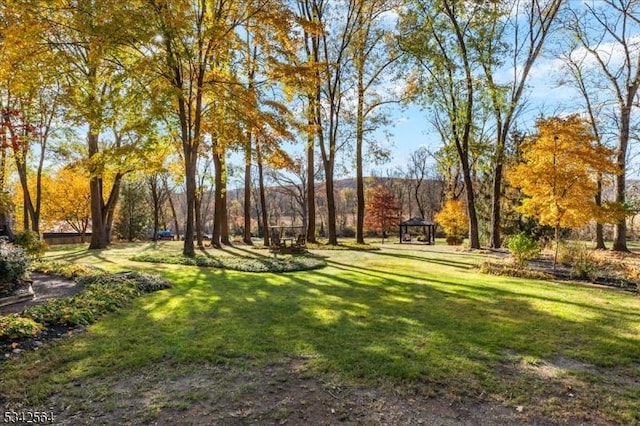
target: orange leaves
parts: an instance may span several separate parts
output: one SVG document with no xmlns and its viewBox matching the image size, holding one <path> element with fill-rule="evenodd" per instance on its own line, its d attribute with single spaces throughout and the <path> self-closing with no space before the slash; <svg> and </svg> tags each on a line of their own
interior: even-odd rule
<svg viewBox="0 0 640 426">
<path fill-rule="evenodd" d="M 588 124 L 577 115 L 573 115 L 566 118 L 553 117 L 539 120 L 537 124 L 538 134 L 523 146 L 523 162 L 507 171 L 507 178 L 512 185 L 519 188 L 526 197 L 518 210 L 525 215 L 537 218 L 542 225 L 573 228 L 584 225 L 590 220 L 595 219 L 602 220 L 617 215 L 617 209 L 608 208 L 609 214 L 595 205 L 594 196 L 597 191 L 597 180 L 599 176 L 618 173 L 618 169 L 611 160 L 612 151 L 597 144 Z"/>
<path fill-rule="evenodd" d="M 369 229 L 379 230 L 386 233 L 392 226 L 398 226 L 400 217 L 399 215 L 400 209 L 400 205 L 397 199 L 391 190 L 387 187 L 383 185 L 378 185 L 367 192 L 367 202 L 365 224 Z"/>
</svg>

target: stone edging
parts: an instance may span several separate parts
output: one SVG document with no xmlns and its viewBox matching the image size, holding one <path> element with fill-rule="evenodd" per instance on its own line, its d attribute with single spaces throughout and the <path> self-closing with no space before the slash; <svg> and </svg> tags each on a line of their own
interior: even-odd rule
<svg viewBox="0 0 640 426">
<path fill-rule="evenodd" d="M 35 294 L 32 287 L 31 283 L 29 283 L 28 288 L 26 292 L 22 294 L 0 298 L 0 307 L 2 307 L 22 302 L 27 300 L 31 300 L 35 298 Z"/>
</svg>

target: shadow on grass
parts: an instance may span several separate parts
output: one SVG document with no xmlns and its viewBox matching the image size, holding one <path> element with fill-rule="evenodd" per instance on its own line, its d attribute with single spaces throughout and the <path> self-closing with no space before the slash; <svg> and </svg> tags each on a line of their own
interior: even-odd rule
<svg viewBox="0 0 640 426">
<path fill-rule="evenodd" d="M 304 357 L 312 367 L 321 372 L 367 383 L 416 384 L 437 393 L 444 385 L 476 394 L 496 388 L 500 378 L 495 366 L 505 361 L 506 353 L 515 353 L 519 356 L 549 359 L 560 355 L 602 365 L 619 366 L 637 365 L 640 360 L 640 340 L 637 336 L 639 315 L 614 305 L 599 305 L 547 295 L 549 290 L 534 281 L 501 280 L 491 277 L 480 283 L 466 281 L 469 274 L 438 276 L 429 273 L 428 263 L 434 259 L 417 257 L 424 263 L 399 275 L 395 266 L 384 271 L 363 262 L 328 261 L 331 268 L 307 272 L 253 275 L 231 271 L 193 267 L 157 270 L 177 284 L 174 288 L 139 299 L 133 308 L 107 317 L 90 328 L 90 333 L 66 344 L 59 363 L 49 372 L 50 365 L 33 367 L 43 369 L 39 380 L 48 380 L 53 375 L 64 375 L 67 381 L 94 374 L 107 366 L 112 374 L 163 361 L 182 363 L 217 362 L 261 362 L 276 358 L 293 356 Z M 540 295 L 522 292 L 518 285 L 540 286 Z M 413 261 L 416 256 L 391 253 L 390 258 Z M 455 270 L 461 269 L 461 262 L 440 261 Z M 577 289 L 568 289 L 576 297 L 583 293 Z M 568 313 L 577 308 L 579 315 Z"/>
</svg>

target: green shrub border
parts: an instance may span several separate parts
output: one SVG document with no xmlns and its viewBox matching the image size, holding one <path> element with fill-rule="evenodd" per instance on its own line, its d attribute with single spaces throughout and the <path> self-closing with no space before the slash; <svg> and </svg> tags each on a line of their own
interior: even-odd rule
<svg viewBox="0 0 640 426">
<path fill-rule="evenodd" d="M 128 305 L 132 300 L 144 294 L 172 287 L 171 283 L 158 276 L 135 272 L 124 272 L 122 273 L 95 273 L 77 278 L 78 284 L 84 288 L 82 292 L 73 296 L 47 300 L 41 304 L 28 307 L 19 314 L 0 316 L 0 338 L 12 339 L 34 337 L 47 327 L 87 325 L 96 321 L 103 315 L 117 310 Z"/>
</svg>

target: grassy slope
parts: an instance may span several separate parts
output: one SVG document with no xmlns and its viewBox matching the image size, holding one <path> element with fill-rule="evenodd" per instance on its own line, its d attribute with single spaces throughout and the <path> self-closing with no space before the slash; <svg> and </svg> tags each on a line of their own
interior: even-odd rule
<svg viewBox="0 0 640 426">
<path fill-rule="evenodd" d="M 126 268 L 161 273 L 176 284 L 175 288 L 138 299 L 132 308 L 109 316 L 89 328 L 89 332 L 46 351 L 33 353 L 0 368 L 12 370 L 23 362 L 31 367 L 0 385 L 0 393 L 15 395 L 22 391 L 34 403 L 61 384 L 95 375 L 118 375 L 130 369 L 165 361 L 174 363 L 229 362 L 245 365 L 288 356 L 304 356 L 317 371 L 354 383 L 403 385 L 428 394 L 444 391 L 461 396 L 488 395 L 515 405 L 539 396 L 547 399 L 548 409 L 567 403 L 548 397 L 558 383 L 545 385 L 523 371 L 505 373 L 504 365 L 535 365 L 570 360 L 629 377 L 632 385 L 640 379 L 640 304 L 637 296 L 613 290 L 480 275 L 473 268 L 480 260 L 479 255 L 456 252 L 441 246 L 412 250 L 389 244 L 380 252 L 325 251 L 329 267 L 316 271 L 282 274 L 253 274 L 174 265 L 157 265 L 129 262 L 125 258 L 145 250 L 178 250 L 178 243 L 164 243 L 157 245 L 122 245 L 92 254 L 79 247 L 53 250 L 48 256 L 95 264 L 114 270 Z M 640 417 L 634 404 L 640 393 L 631 386 L 617 386 L 619 394 L 582 403 L 581 410 L 603 410 L 623 421 Z M 570 373 L 573 386 L 589 392 L 610 393 L 611 387 L 591 372 L 582 374 Z"/>
</svg>

